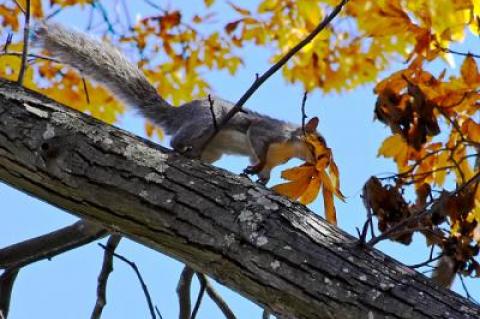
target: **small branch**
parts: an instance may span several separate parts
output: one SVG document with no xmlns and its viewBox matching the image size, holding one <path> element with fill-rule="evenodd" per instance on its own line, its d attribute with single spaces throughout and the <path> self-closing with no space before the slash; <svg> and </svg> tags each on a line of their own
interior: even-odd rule
<svg viewBox="0 0 480 319">
<path fill-rule="evenodd" d="M 204 281 L 200 281 L 200 288 L 197 299 L 190 317 L 190 319 L 195 319 L 201 304 L 206 288 L 206 284 Z"/>
<path fill-rule="evenodd" d="M 414 269 L 429 265 L 430 263 L 440 259 L 443 255 L 444 254 L 440 254 L 437 256 L 432 258 L 431 256 L 428 260 L 427 260 L 423 262 L 416 264 L 408 266 L 410 268 Z"/>
<path fill-rule="evenodd" d="M 123 8 L 123 10 L 125 14 L 125 18 L 127 21 L 128 32 L 129 30 L 130 32 L 133 28 L 131 21 L 132 21 L 129 9 L 125 1 L 126 0 L 121 0 L 121 4 Z"/>
<path fill-rule="evenodd" d="M 91 319 L 99 319 L 101 316 L 104 307 L 107 303 L 106 296 L 106 288 L 108 279 L 110 274 L 113 270 L 113 253 L 117 247 L 122 237 L 118 235 L 111 235 L 108 240 L 104 254 L 103 262 L 102 266 L 97 282 L 97 297 L 95 305 L 91 315 Z"/>
<path fill-rule="evenodd" d="M 63 9 L 65 8 L 61 7 L 59 8 L 58 8 L 52 12 L 46 15 L 44 19 L 42 20 L 47 21 L 54 17 L 62 11 L 63 11 Z"/>
<path fill-rule="evenodd" d="M 24 29 L 23 45 L 22 56 L 21 64 L 18 78 L 17 83 L 21 86 L 23 85 L 24 77 L 27 65 L 27 61 L 29 42 L 30 19 L 30 10 L 31 12 L 30 0 L 26 0 L 25 22 Z"/>
<path fill-rule="evenodd" d="M 143 0 L 144 2 L 153 8 L 158 10 L 162 12 L 165 12 L 165 10 L 158 5 L 153 2 L 154 1 L 147 0 Z"/>
<path fill-rule="evenodd" d="M 206 291 L 209 296 L 215 303 L 219 308 L 227 319 L 236 319 L 236 317 L 233 312 L 228 305 L 215 289 L 213 287 L 210 283 L 205 275 L 197 272 L 197 276 L 199 280 L 202 285 L 205 285 Z"/>
<path fill-rule="evenodd" d="M 156 316 L 154 306 L 147 286 L 136 264 L 123 256 L 120 255 L 112 251 L 112 255 L 126 263 L 133 269 L 140 283 L 146 299 L 149 308 L 150 314 L 152 319 L 156 319 Z M 99 242 L 99 246 L 106 250 L 106 249 L 109 249 L 104 245 L 100 243 Z"/>
<path fill-rule="evenodd" d="M 98 0 L 94 0 L 91 2 L 91 6 L 94 8 L 99 10 L 102 17 L 107 26 L 108 30 L 111 34 L 116 34 L 116 32 L 112 24 L 108 15 L 108 13 L 104 6 Z"/>
<path fill-rule="evenodd" d="M 191 305 L 190 294 L 191 284 L 194 273 L 193 269 L 186 265 L 181 273 L 177 287 L 177 293 L 179 301 L 179 307 L 180 311 L 179 315 L 179 319 L 189 319 L 191 312 Z"/>
<path fill-rule="evenodd" d="M 34 54 L 28 54 L 27 57 L 30 58 L 41 59 L 57 63 L 59 63 L 61 62 L 53 58 L 46 56 Z M 19 52 L 2 52 L 4 53 L 0 53 L 0 56 L 12 56 L 23 57 L 23 53 Z"/>
<path fill-rule="evenodd" d="M 8 33 L 7 38 L 4 45 L 3 52 L 7 52 L 9 47 L 12 42 L 13 37 L 13 33 Z"/>
<path fill-rule="evenodd" d="M 210 104 L 210 110 L 212 118 L 213 124 L 215 131 L 218 131 L 218 125 L 216 116 L 214 110 L 214 100 L 212 99 L 210 93 L 208 96 L 208 100 Z"/>
<path fill-rule="evenodd" d="M 479 303 L 476 299 L 472 297 L 465 283 L 462 275 L 460 274 L 458 274 L 462 287 L 466 295 L 467 299 L 474 303 L 478 305 Z"/>
<path fill-rule="evenodd" d="M 11 297 L 12 292 L 14 283 L 20 269 L 21 268 L 9 268 L 4 271 L 0 277 L 0 318 L 7 318 L 9 310 Z"/>
<path fill-rule="evenodd" d="M 471 54 L 473 53 L 467 52 L 467 53 L 454 50 L 440 46 L 437 42 L 436 47 L 442 51 L 447 52 L 445 53 L 450 53 L 461 56 L 471 56 L 475 58 L 480 58 L 480 55 L 476 54 Z"/>
<path fill-rule="evenodd" d="M 86 82 L 85 77 L 82 76 L 83 89 L 85 93 L 86 99 L 87 104 L 90 104 L 90 99 L 89 92 L 87 87 L 87 83 Z"/>
<path fill-rule="evenodd" d="M 262 319 L 269 319 L 271 314 L 267 309 L 264 309 L 263 313 L 262 314 Z"/>
<path fill-rule="evenodd" d="M 8 268 L 21 267 L 38 261 L 44 259 L 49 259 L 62 253 L 84 245 L 103 237 L 107 234 L 106 230 L 96 224 L 81 220 L 71 225 L 41 236 L 26 240 L 22 242 L 0 249 L 0 268 Z"/>
<path fill-rule="evenodd" d="M 302 119 L 301 121 L 302 125 L 302 129 L 304 136 L 305 134 L 305 121 L 307 118 L 306 112 L 305 109 L 308 92 L 309 91 L 305 91 L 303 97 L 301 107 Z"/>
<path fill-rule="evenodd" d="M 315 38 L 321 31 L 327 27 L 332 20 L 340 13 L 343 7 L 350 0 L 342 0 L 322 22 L 318 24 L 314 30 L 295 46 L 286 53 L 278 62 L 268 69 L 265 73 L 258 77 L 250 87 L 231 109 L 227 113 L 222 119 L 218 127 L 218 131 L 214 131 L 211 135 L 201 147 L 203 149 L 211 142 L 216 135 L 228 122 L 236 113 L 240 112 L 243 106 L 246 102 L 256 91 L 260 86 L 283 66 L 298 52 Z"/>
</svg>

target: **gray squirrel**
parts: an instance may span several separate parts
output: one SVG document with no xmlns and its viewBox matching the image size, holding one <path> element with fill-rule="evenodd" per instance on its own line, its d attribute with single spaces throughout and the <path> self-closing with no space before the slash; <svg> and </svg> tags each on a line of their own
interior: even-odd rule
<svg viewBox="0 0 480 319">
<path fill-rule="evenodd" d="M 116 96 L 129 105 L 137 108 L 144 117 L 158 125 L 168 134 L 172 136 L 171 145 L 173 149 L 191 158 L 197 158 L 210 163 L 215 162 L 224 154 L 236 154 L 250 157 L 251 165 L 244 170 L 244 174 L 257 174 L 261 183 L 266 184 L 270 177 L 270 173 L 273 168 L 293 158 L 297 158 L 311 162 L 315 161 L 313 151 L 304 140 L 304 133 L 313 134 L 324 143 L 323 137 L 317 132 L 318 118 L 314 117 L 307 122 L 304 128 L 248 110 L 236 114 L 230 120 L 204 149 L 199 149 L 198 145 L 203 145 L 215 131 L 209 99 L 195 100 L 177 107 L 171 105 L 158 94 L 156 90 L 148 81 L 142 71 L 134 65 L 115 47 L 109 43 L 98 41 L 83 33 L 72 30 L 59 24 L 40 22 L 35 26 L 32 39 L 34 46 L 45 49 L 60 62 L 75 68 L 88 77 L 105 86 Z M 220 119 L 233 107 L 233 103 L 214 98 L 213 107 L 216 119 Z"/>
</svg>

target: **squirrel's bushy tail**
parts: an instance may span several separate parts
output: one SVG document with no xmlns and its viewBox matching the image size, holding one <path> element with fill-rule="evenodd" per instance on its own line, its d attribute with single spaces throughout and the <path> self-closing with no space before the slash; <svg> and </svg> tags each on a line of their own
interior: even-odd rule
<svg viewBox="0 0 480 319">
<path fill-rule="evenodd" d="M 41 22 L 36 25 L 33 35 L 33 45 L 48 50 L 51 55 L 62 63 L 69 65 L 77 69 L 86 76 L 104 85 L 114 94 L 128 104 L 137 107 L 148 118 L 157 122 L 162 122 L 157 118 L 153 118 L 151 113 L 155 112 L 157 116 L 170 110 L 171 105 L 158 95 L 156 90 L 148 81 L 142 72 L 125 57 L 119 50 L 109 43 L 97 41 L 85 34 L 71 30 L 58 24 Z"/>
</svg>

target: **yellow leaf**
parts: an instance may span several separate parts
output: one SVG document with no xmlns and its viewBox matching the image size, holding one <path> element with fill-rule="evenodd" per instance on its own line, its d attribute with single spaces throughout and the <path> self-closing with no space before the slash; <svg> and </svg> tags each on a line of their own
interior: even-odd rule
<svg viewBox="0 0 480 319">
<path fill-rule="evenodd" d="M 408 160 L 409 151 L 409 147 L 403 139 L 401 135 L 395 134 L 385 139 L 380 148 L 377 156 L 383 156 L 389 158 L 393 158 L 397 164 L 400 170 L 406 167 Z"/>
<path fill-rule="evenodd" d="M 439 168 L 448 166 L 449 160 L 449 152 L 445 151 L 443 151 L 438 155 L 437 160 L 437 164 L 435 168 Z M 445 180 L 447 172 L 446 170 L 440 170 L 435 172 L 434 173 L 434 183 L 438 186 L 442 186 L 445 182 Z"/>
<path fill-rule="evenodd" d="M 204 0 L 205 5 L 208 7 L 209 7 L 213 4 L 215 0 Z"/>
</svg>

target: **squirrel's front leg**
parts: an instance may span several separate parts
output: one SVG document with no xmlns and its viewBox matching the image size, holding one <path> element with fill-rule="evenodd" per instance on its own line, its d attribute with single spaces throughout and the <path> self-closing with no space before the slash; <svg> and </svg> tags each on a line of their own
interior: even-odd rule
<svg viewBox="0 0 480 319">
<path fill-rule="evenodd" d="M 267 135 L 259 135 L 255 126 L 253 126 L 247 131 L 247 135 L 249 143 L 249 147 L 251 152 L 250 158 L 254 164 L 248 166 L 244 169 L 243 174 L 246 175 L 256 175 L 260 178 L 256 181 L 264 185 L 267 184 L 270 178 L 270 169 L 266 169 L 267 158 L 267 154 L 269 145 L 268 141 L 261 137 Z"/>
</svg>

